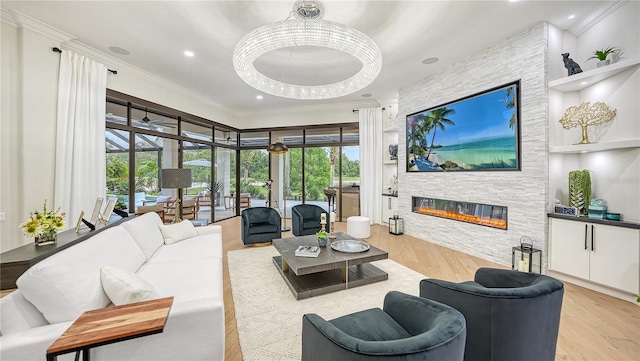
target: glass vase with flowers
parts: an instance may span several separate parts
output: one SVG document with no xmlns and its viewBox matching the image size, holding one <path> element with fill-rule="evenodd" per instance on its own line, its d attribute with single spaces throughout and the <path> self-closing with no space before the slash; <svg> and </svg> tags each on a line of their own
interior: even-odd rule
<svg viewBox="0 0 640 361">
<path fill-rule="evenodd" d="M 55 243 L 57 240 L 57 232 L 65 228 L 64 218 L 67 214 L 64 212 L 60 212 L 60 206 L 55 211 L 47 209 L 47 202 L 45 199 L 42 211 L 37 210 L 30 213 L 29 219 L 20 225 L 25 235 L 30 236 L 34 236 L 36 246 L 41 246 Z"/>
</svg>

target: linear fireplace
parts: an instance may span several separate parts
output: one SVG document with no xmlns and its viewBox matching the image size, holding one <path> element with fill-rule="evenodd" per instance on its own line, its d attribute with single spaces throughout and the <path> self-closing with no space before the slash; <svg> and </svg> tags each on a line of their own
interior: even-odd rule
<svg viewBox="0 0 640 361">
<path fill-rule="evenodd" d="M 501 206 L 449 200 L 412 196 L 412 211 L 416 213 L 429 215 L 437 217 L 449 219 L 506 230 L 507 228 L 507 206 Z"/>
</svg>

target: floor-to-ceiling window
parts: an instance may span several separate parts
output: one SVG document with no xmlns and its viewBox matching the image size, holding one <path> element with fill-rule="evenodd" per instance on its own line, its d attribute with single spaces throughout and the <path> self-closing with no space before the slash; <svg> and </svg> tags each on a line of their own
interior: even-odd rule
<svg viewBox="0 0 640 361">
<path fill-rule="evenodd" d="M 237 194 L 237 163 L 236 161 L 237 133 L 233 131 L 227 131 L 215 129 L 215 135 L 214 139 L 216 146 L 214 151 L 216 164 L 214 177 L 216 181 L 217 192 L 220 195 L 215 207 L 215 220 L 221 220 L 236 216 L 237 212 L 236 204 Z"/>
</svg>

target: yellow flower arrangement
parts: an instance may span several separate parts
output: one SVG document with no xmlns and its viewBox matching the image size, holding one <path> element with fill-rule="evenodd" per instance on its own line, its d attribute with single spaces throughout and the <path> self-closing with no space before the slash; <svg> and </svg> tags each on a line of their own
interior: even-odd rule
<svg viewBox="0 0 640 361">
<path fill-rule="evenodd" d="M 64 229 L 65 223 L 63 219 L 67 213 L 63 212 L 59 214 L 60 210 L 60 206 L 54 211 L 47 211 L 47 202 L 45 199 L 43 209 L 44 210 L 31 212 L 28 220 L 20 225 L 25 235 L 30 236 L 34 236 L 38 238 L 53 238 L 58 231 Z"/>
</svg>

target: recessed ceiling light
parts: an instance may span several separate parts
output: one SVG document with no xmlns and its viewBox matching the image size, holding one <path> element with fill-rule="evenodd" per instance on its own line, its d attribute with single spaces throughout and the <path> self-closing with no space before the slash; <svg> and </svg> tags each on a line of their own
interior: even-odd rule
<svg viewBox="0 0 640 361">
<path fill-rule="evenodd" d="M 260 100 L 264 98 L 263 97 L 262 95 L 256 95 L 256 99 Z"/>
<path fill-rule="evenodd" d="M 188 51 L 184 51 L 184 55 L 188 57 L 193 57 L 194 55 L 195 54 L 191 51 L 187 50 Z"/>
<path fill-rule="evenodd" d="M 112 46 L 108 48 L 108 49 L 113 52 L 122 55 L 128 55 L 131 53 L 127 50 L 116 46 Z"/>
<path fill-rule="evenodd" d="M 584 81 L 579 84 L 581 85 L 585 85 L 589 83 L 586 81 Z"/>
<path fill-rule="evenodd" d="M 435 57 L 429 57 L 431 58 L 427 58 L 422 61 L 423 64 L 433 64 L 439 61 L 439 58 Z"/>
<path fill-rule="evenodd" d="M 582 151 L 580 152 L 582 153 L 586 153 L 589 151 L 584 150 Z"/>
<path fill-rule="evenodd" d="M 568 19 L 572 19 L 576 17 L 575 16 L 573 13 L 572 15 L 568 16 Z"/>
<path fill-rule="evenodd" d="M 364 94 L 362 94 L 361 97 L 371 97 L 372 95 L 373 94 L 366 93 Z"/>
<path fill-rule="evenodd" d="M 516 2 L 519 0 L 509 0 L 509 2 Z"/>
</svg>

